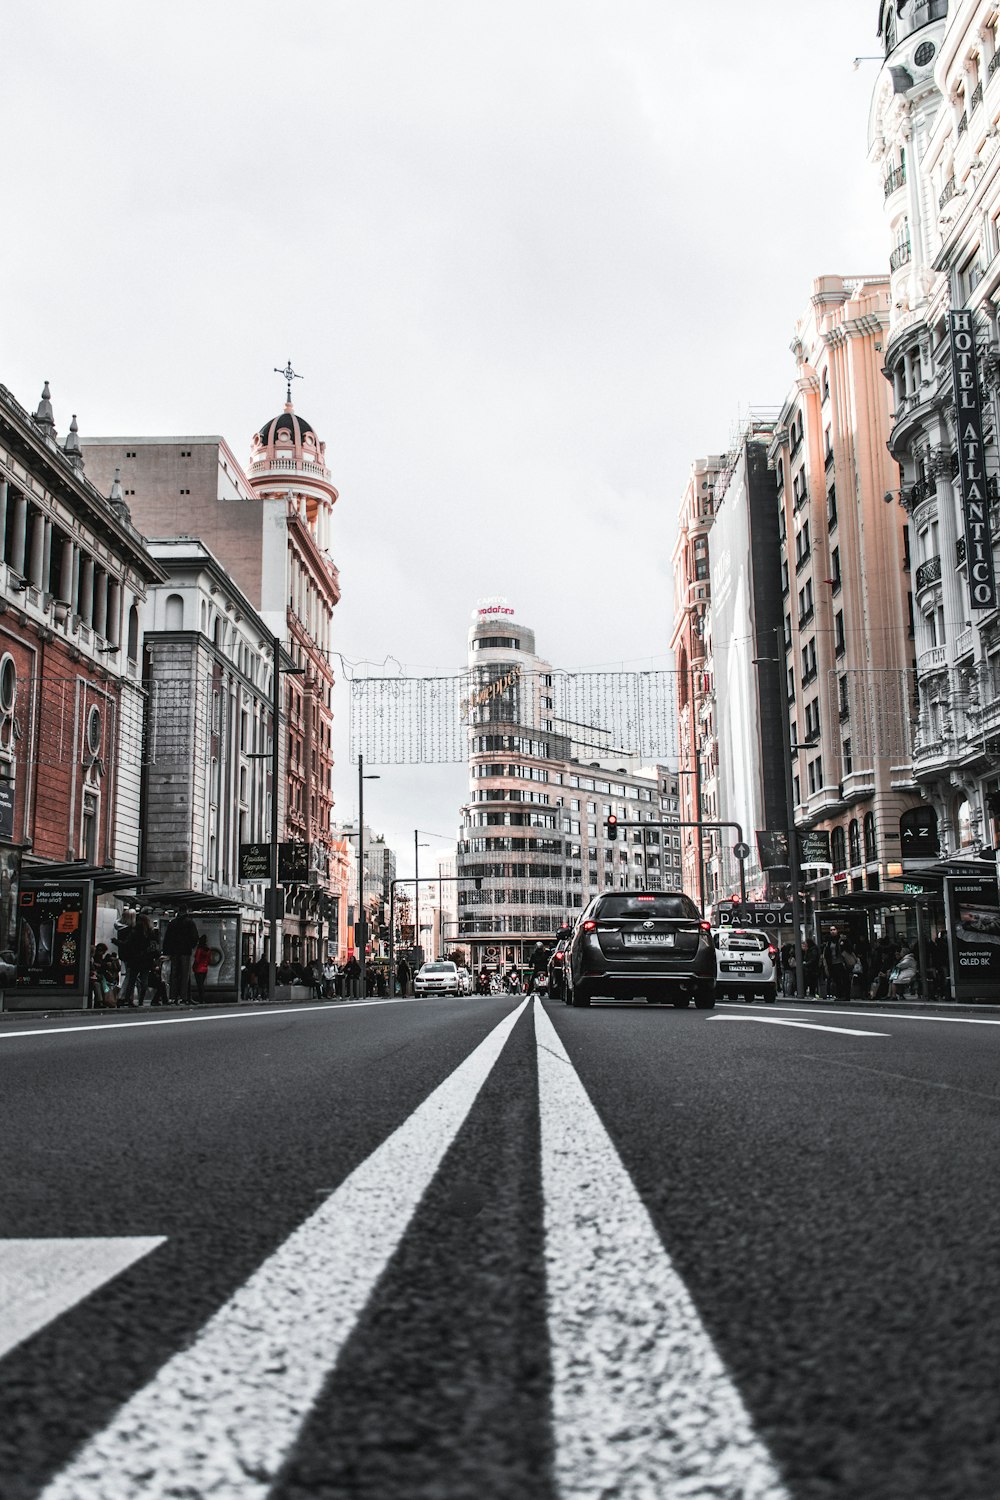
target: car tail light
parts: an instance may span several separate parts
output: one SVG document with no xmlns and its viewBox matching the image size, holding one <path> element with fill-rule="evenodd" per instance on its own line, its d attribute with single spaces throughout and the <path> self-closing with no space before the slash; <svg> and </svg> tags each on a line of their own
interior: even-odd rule
<svg viewBox="0 0 1000 1500">
<path fill-rule="evenodd" d="M 595 921 L 588 919 L 582 924 L 584 932 L 591 932 L 595 931 L 597 925 Z"/>
<path fill-rule="evenodd" d="M 652 895 L 643 895 L 639 894 L 636 899 L 640 902 L 652 902 L 656 900 L 656 897 Z"/>
<path fill-rule="evenodd" d="M 769 955 L 772 960 L 777 957 L 777 950 L 774 945 L 769 945 L 767 950 Z"/>
<path fill-rule="evenodd" d="M 707 921 L 701 921 L 699 924 L 701 930 L 705 932 L 711 932 L 711 923 Z"/>
</svg>

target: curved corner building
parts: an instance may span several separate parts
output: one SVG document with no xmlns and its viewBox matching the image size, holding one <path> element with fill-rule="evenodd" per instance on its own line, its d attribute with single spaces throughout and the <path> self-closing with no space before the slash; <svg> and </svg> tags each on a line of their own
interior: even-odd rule
<svg viewBox="0 0 1000 1500">
<path fill-rule="evenodd" d="M 468 732 L 469 800 L 465 807 L 458 853 L 459 944 L 469 949 L 473 969 L 524 963 L 537 941 L 547 941 L 605 886 L 680 886 L 680 841 L 678 835 L 630 828 L 615 844 L 606 840 L 605 820 L 613 809 L 621 818 L 651 822 L 678 815 L 676 773 L 621 763 L 623 753 L 610 747 L 608 731 L 560 718 L 559 672 L 536 653 L 534 632 L 517 621 L 515 611 L 503 600 L 490 600 L 476 608 L 468 639 L 469 687 L 464 709 Z"/>
</svg>

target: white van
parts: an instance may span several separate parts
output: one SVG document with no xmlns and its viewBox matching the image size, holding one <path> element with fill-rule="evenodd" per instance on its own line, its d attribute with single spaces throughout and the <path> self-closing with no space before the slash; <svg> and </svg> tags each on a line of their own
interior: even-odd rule
<svg viewBox="0 0 1000 1500">
<path fill-rule="evenodd" d="M 777 994 L 777 968 L 778 952 L 769 935 L 754 929 L 722 928 L 713 930 L 713 937 L 717 952 L 717 971 L 716 988 L 720 998 L 740 996 L 749 1003 L 759 996 L 767 1003 L 775 1003 Z"/>
</svg>

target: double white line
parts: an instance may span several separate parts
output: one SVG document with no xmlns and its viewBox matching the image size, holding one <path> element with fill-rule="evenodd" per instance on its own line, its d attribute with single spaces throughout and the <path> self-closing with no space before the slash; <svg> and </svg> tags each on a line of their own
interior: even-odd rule
<svg viewBox="0 0 1000 1500">
<path fill-rule="evenodd" d="M 551 1345 L 556 1481 L 563 1500 L 614 1495 L 620 1500 L 714 1496 L 722 1500 L 788 1500 L 776 1471 L 621 1161 L 548 1018 L 536 1001 L 534 1015 L 539 1074 L 549 1336 Z M 156 1500 L 181 1495 L 226 1500 L 253 1500 L 268 1495 L 358 1319 L 527 1004 L 513 1011 L 381 1146 L 287 1239 L 216 1314 L 189 1348 L 175 1355 L 46 1488 L 40 1500 Z"/>
</svg>

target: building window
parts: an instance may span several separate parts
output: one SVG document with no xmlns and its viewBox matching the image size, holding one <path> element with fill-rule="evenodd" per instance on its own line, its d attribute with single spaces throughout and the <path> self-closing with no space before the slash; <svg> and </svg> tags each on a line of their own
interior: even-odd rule
<svg viewBox="0 0 1000 1500">
<path fill-rule="evenodd" d="M 831 485 L 827 493 L 827 519 L 828 529 L 833 530 L 837 525 L 838 518 L 837 509 L 837 502 L 835 485 Z"/>
<path fill-rule="evenodd" d="M 875 821 L 873 812 L 867 812 L 863 820 L 863 834 L 865 859 L 866 863 L 875 862 L 877 858 L 877 845 Z"/>
<path fill-rule="evenodd" d="M 831 860 L 834 871 L 841 871 L 847 868 L 846 856 L 846 846 L 845 833 L 842 826 L 837 826 L 831 831 Z"/>
<path fill-rule="evenodd" d="M 859 830 L 857 819 L 852 819 L 849 824 L 848 834 L 849 861 L 852 868 L 861 865 L 861 856 Z"/>
<path fill-rule="evenodd" d="M 843 769 L 845 777 L 851 775 L 853 771 L 852 742 L 850 738 L 843 740 Z"/>
</svg>

